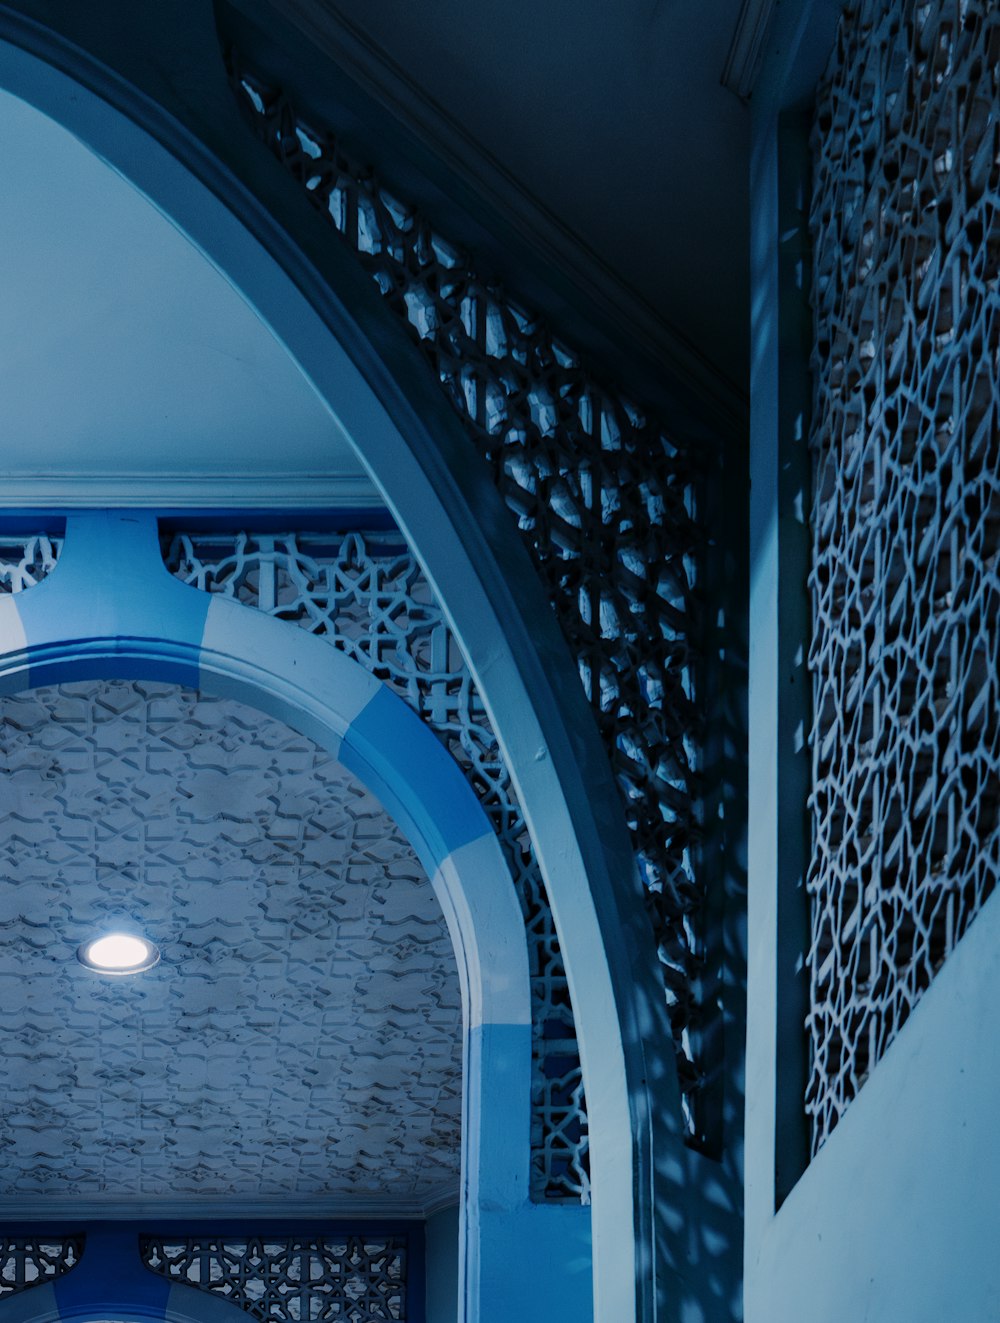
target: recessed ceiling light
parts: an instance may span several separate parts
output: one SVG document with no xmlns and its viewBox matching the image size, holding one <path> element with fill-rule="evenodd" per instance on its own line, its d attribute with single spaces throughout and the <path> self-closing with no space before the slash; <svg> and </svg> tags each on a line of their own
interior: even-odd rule
<svg viewBox="0 0 1000 1323">
<path fill-rule="evenodd" d="M 138 973 L 150 969 L 159 961 L 160 955 L 156 946 L 144 938 L 124 933 L 112 933 L 85 943 L 78 948 L 77 958 L 83 965 L 100 973 L 110 975 L 125 975 Z"/>
</svg>

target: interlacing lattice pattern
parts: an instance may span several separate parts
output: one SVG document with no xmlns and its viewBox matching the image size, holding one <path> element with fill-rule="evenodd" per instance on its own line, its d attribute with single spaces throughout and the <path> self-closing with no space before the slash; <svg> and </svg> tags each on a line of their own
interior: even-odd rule
<svg viewBox="0 0 1000 1323">
<path fill-rule="evenodd" d="M 250 1239 L 202 1238 L 167 1240 L 145 1236 L 140 1238 L 140 1255 L 147 1269 L 176 1282 L 218 1294 L 263 1323 L 285 1321 L 336 1320 L 340 1323 L 381 1323 L 385 1320 L 407 1323 L 407 1243 L 405 1237 L 358 1234 L 292 1239 L 254 1238 Z"/>
<path fill-rule="evenodd" d="M 1000 655 L 1000 578 L 1000 155 L 997 114 L 1000 97 L 1000 8 L 990 4 L 865 0 L 844 16 L 831 69 L 821 89 L 814 138 L 815 417 L 812 596 L 814 701 L 811 1004 L 812 1073 L 807 1096 L 815 1149 L 823 1143 L 995 885 L 1000 867 Z"/>
<path fill-rule="evenodd" d="M 0 594 L 20 592 L 36 584 L 54 570 L 62 540 L 40 534 L 28 537 L 0 535 Z"/>
<path fill-rule="evenodd" d="M 700 541 L 694 517 L 694 461 L 635 406 L 596 382 L 573 351 L 557 340 L 541 320 L 477 274 L 473 263 L 414 209 L 382 187 L 374 172 L 347 157 L 334 134 L 306 121 L 284 93 L 245 68 L 229 53 L 234 87 L 256 130 L 357 254 L 395 313 L 404 320 L 485 459 L 520 528 L 573 653 L 621 790 L 658 944 L 689 1125 L 694 1128 L 693 1099 L 701 1081 L 694 1054 L 699 1012 L 695 997 L 701 958 L 695 928 L 703 898 L 693 859 L 699 834 L 696 777 L 699 719 L 694 697 L 695 556 Z"/>
<path fill-rule="evenodd" d="M 54 1239 L 0 1238 L 0 1299 L 46 1283 L 67 1273 L 79 1263 L 83 1251 L 84 1239 L 80 1236 Z"/>
<path fill-rule="evenodd" d="M 533 1079 L 533 1190 L 536 1198 L 588 1200 L 587 1133 L 580 1064 L 566 979 L 551 914 L 520 807 L 478 691 L 426 579 L 398 533 L 353 533 L 341 536 L 177 534 L 164 550 L 168 568 L 181 580 L 201 590 L 226 595 L 324 637 L 401 695 L 440 737 L 465 772 L 494 826 L 512 871 L 529 932 L 535 1056 Z"/>
</svg>

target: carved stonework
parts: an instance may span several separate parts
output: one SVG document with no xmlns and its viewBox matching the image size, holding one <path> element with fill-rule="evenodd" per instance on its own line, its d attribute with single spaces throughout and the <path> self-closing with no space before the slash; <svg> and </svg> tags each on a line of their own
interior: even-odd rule
<svg viewBox="0 0 1000 1323">
<path fill-rule="evenodd" d="M 1000 47 L 1000 7 L 864 0 L 846 13 L 815 117 L 813 202 L 816 407 L 811 443 L 814 459 L 811 670 L 814 696 L 811 899 L 812 1069 L 807 1098 L 815 1149 L 823 1143 L 997 883 L 1000 838 L 1000 314 L 1000 158 L 997 153 L 997 51 Z"/>
<path fill-rule="evenodd" d="M 568 988 L 551 913 L 522 813 L 480 695 L 422 571 L 398 533 L 352 533 L 344 535 L 202 535 L 178 533 L 166 551 L 168 568 L 182 581 L 202 590 L 225 595 L 317 634 L 358 662 L 402 697 L 439 736 L 464 771 L 495 828 L 514 879 L 528 931 L 534 1031 L 532 1183 L 536 1199 L 589 1201 L 586 1116 L 580 1064 Z"/>
<path fill-rule="evenodd" d="M 47 1237 L 36 1239 L 2 1237 L 0 1241 L 0 1300 L 37 1286 L 44 1285 L 64 1275 L 78 1265 L 83 1251 L 85 1239 L 81 1236 L 58 1238 Z"/>
<path fill-rule="evenodd" d="M 140 1256 L 147 1269 L 172 1281 L 218 1295 L 262 1323 L 321 1323 L 325 1320 L 341 1320 L 345 1323 L 407 1323 L 407 1237 L 345 1234 L 311 1238 L 212 1238 L 166 1239 L 145 1236 L 140 1238 Z"/>
<path fill-rule="evenodd" d="M 357 255 L 393 311 L 406 325 L 488 465 L 535 564 L 579 668 L 580 677 L 618 782 L 661 961 L 685 1112 L 694 1136 L 696 1096 L 703 1081 L 695 1050 L 704 1012 L 697 999 L 703 952 L 701 924 L 705 882 L 695 860 L 700 838 L 698 771 L 701 719 L 696 686 L 696 559 L 705 539 L 697 523 L 695 458 L 634 404 L 600 382 L 543 321 L 477 272 L 474 263 L 412 206 L 383 187 L 373 170 L 347 156 L 334 133 L 305 118 L 283 91 L 242 66 L 236 52 L 229 52 L 233 86 L 254 128 Z"/>
</svg>

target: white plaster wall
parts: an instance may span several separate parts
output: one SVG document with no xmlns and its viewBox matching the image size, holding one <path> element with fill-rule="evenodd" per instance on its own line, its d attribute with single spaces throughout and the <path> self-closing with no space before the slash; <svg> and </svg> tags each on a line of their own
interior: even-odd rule
<svg viewBox="0 0 1000 1323">
<path fill-rule="evenodd" d="M 1000 1074 L 997 1017 L 1000 1004 L 1000 896 L 992 896 L 830 1138 L 777 1213 L 751 1237 L 758 1250 L 746 1265 L 746 1323 L 983 1323 L 1000 1318 L 1000 1254 L 997 1247 L 1000 1146 L 997 1133 Z"/>
</svg>

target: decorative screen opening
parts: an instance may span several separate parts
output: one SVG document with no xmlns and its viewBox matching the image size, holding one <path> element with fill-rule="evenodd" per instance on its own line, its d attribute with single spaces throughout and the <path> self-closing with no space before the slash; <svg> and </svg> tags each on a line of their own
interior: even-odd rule
<svg viewBox="0 0 1000 1323">
<path fill-rule="evenodd" d="M 293 1239 L 252 1238 L 208 1238 L 164 1239 L 145 1236 L 140 1239 L 140 1256 L 148 1270 L 176 1282 L 218 1295 L 263 1323 L 336 1320 L 340 1323 L 407 1323 L 407 1242 L 405 1237 L 357 1234 Z"/>
<path fill-rule="evenodd" d="M 823 1143 L 995 886 L 1000 868 L 1000 290 L 999 6 L 865 0 L 845 13 L 815 121 L 813 217 L 815 324 L 814 498 L 812 523 L 813 855 L 808 881 L 812 912 L 809 1112 L 815 1150 Z"/>
<path fill-rule="evenodd" d="M 43 534 L 16 537 L 0 534 L 0 594 L 17 593 L 34 586 L 54 570 L 61 546 L 62 539 Z"/>
<path fill-rule="evenodd" d="M 42 1285 L 66 1274 L 79 1263 L 84 1247 L 84 1238 L 80 1236 L 52 1239 L 0 1238 L 0 1299 L 19 1293 L 32 1287 Z"/>
<path fill-rule="evenodd" d="M 397 531 L 341 534 L 210 534 L 183 531 L 164 541 L 166 565 L 177 578 L 201 590 L 226 596 L 321 636 L 392 688 L 435 731 L 464 772 L 495 829 L 511 871 L 526 923 L 533 1008 L 532 1142 L 532 1191 L 538 1201 L 589 1202 L 588 1132 L 578 1047 L 568 985 L 549 904 L 521 809 L 483 703 L 457 643 L 419 565 Z"/>
<path fill-rule="evenodd" d="M 232 86 L 255 131 L 292 175 L 376 283 L 387 305 L 407 328 L 485 462 L 520 531 L 569 646 L 619 788 L 659 956 L 689 1137 L 697 1145 L 710 1143 L 698 1098 L 711 1067 L 701 1058 L 715 1008 L 699 1002 L 705 960 L 705 884 L 697 860 L 702 834 L 698 764 L 703 725 L 697 688 L 698 560 L 707 539 L 700 526 L 697 495 L 702 478 L 696 455 L 630 399 L 604 382 L 536 314 L 478 271 L 475 262 L 407 201 L 386 188 L 373 169 L 349 156 L 335 133 L 303 116 L 286 93 L 243 65 L 237 52 L 229 51 Z"/>
</svg>

